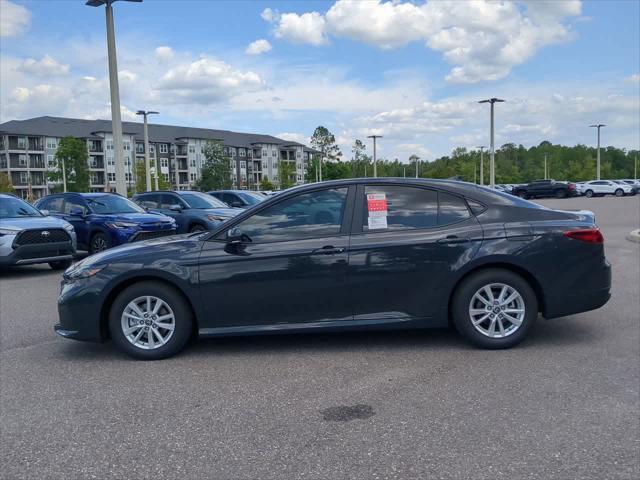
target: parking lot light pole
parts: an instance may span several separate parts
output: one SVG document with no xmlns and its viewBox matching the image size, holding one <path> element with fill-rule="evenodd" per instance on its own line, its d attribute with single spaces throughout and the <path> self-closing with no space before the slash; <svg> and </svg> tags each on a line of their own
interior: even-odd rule
<svg viewBox="0 0 640 480">
<path fill-rule="evenodd" d="M 593 124 L 595 125 L 590 125 L 591 128 L 597 128 L 597 163 L 596 180 L 600 180 L 601 178 L 601 171 L 600 148 L 600 132 L 601 128 L 607 126 L 604 124 Z"/>
<path fill-rule="evenodd" d="M 483 158 L 484 150 L 487 146 L 476 146 L 478 147 L 475 147 L 480 149 L 480 166 L 479 171 L 480 181 L 480 185 L 484 185 L 484 162 Z"/>
<path fill-rule="evenodd" d="M 150 111 L 138 110 L 135 115 L 142 115 L 144 119 L 144 137 L 145 159 L 146 185 L 146 190 L 150 192 L 152 188 L 151 185 L 150 159 L 149 154 L 149 144 L 148 127 L 147 116 L 153 114 L 159 114 L 159 112 L 154 111 Z M 155 174 L 157 180 L 157 165 Z M 157 185 L 156 188 L 157 191 Z"/>
<path fill-rule="evenodd" d="M 376 139 L 378 138 L 382 138 L 382 135 L 369 135 L 371 136 L 367 136 L 367 138 L 372 138 L 373 140 L 373 156 L 374 178 L 377 178 L 377 160 L 376 143 Z"/>
<path fill-rule="evenodd" d="M 495 187 L 495 159 L 494 136 L 494 107 L 495 103 L 503 102 L 506 100 L 495 98 L 489 98 L 491 99 L 482 100 L 477 103 L 490 103 L 490 187 L 493 188 Z"/>
<path fill-rule="evenodd" d="M 119 89 L 114 26 L 112 4 L 115 0 L 87 0 L 86 5 L 94 7 L 99 7 L 105 4 L 106 16 L 107 44 L 110 87 L 112 122 L 112 130 L 114 149 L 115 172 L 116 182 L 116 192 L 121 195 L 127 196 L 127 189 L 124 168 L 124 159 L 122 129 L 120 106 Z M 127 1 L 140 2 L 143 0 L 124 0 Z"/>
<path fill-rule="evenodd" d="M 547 159 L 547 154 L 544 154 L 544 178 L 545 180 L 548 179 Z"/>
</svg>

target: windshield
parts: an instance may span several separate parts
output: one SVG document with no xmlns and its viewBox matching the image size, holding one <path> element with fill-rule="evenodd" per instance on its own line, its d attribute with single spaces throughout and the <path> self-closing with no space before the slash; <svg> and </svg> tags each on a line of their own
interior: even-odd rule
<svg viewBox="0 0 640 480">
<path fill-rule="evenodd" d="M 180 196 L 188 205 L 190 208 L 197 209 L 225 208 L 229 208 L 225 203 L 210 195 L 205 194 L 196 192 L 191 193 L 181 193 Z"/>
<path fill-rule="evenodd" d="M 251 192 L 237 192 L 237 195 L 241 197 L 244 200 L 250 205 L 255 205 L 262 202 L 266 197 L 263 196 L 259 194 Z"/>
<path fill-rule="evenodd" d="M 38 210 L 23 200 L 13 197 L 9 197 L 5 198 L 0 198 L 0 218 L 12 218 L 35 217 L 39 217 L 43 216 Z"/>
<path fill-rule="evenodd" d="M 95 214 L 115 214 L 138 213 L 144 213 L 146 211 L 128 199 L 115 195 L 103 195 L 105 196 L 89 197 L 85 197 L 89 207 Z"/>
</svg>

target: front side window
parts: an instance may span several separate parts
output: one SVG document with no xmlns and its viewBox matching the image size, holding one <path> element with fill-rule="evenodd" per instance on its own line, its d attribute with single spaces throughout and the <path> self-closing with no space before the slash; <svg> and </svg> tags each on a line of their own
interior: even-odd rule
<svg viewBox="0 0 640 480">
<path fill-rule="evenodd" d="M 279 241 L 290 241 L 311 238 L 339 235 L 342 223 L 348 188 L 329 189 L 301 194 L 282 201 L 257 213 L 240 223 L 237 227 L 242 234 L 247 236 L 250 241 L 255 243 Z"/>
<path fill-rule="evenodd" d="M 138 197 L 134 200 L 136 203 L 144 208 L 148 208 L 153 209 L 158 208 L 158 194 L 152 194 L 150 195 L 145 195 Z"/>
<path fill-rule="evenodd" d="M 33 217 L 41 217 L 42 215 L 38 210 L 26 202 L 14 197 L 4 197 L 0 199 L 0 218 L 6 219 L 10 218 Z"/>
<path fill-rule="evenodd" d="M 86 207 L 82 201 L 78 199 L 72 198 L 67 198 L 64 203 L 64 212 L 62 212 L 68 215 L 69 215 L 73 209 L 81 209 L 83 212 L 83 214 L 86 213 Z"/>
</svg>

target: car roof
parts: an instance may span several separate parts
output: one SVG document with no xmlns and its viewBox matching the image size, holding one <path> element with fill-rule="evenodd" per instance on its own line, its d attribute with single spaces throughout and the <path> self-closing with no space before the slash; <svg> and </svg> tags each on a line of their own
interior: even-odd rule
<svg viewBox="0 0 640 480">
<path fill-rule="evenodd" d="M 0 198 L 20 198 L 13 194 L 7 193 L 0 193 Z"/>
</svg>

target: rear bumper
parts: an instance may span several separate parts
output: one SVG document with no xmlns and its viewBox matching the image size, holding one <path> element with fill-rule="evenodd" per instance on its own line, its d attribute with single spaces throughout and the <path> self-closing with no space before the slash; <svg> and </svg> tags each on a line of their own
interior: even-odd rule
<svg viewBox="0 0 640 480">
<path fill-rule="evenodd" d="M 611 265 L 605 259 L 598 270 L 591 271 L 588 278 L 584 278 L 584 281 L 570 288 L 555 291 L 550 295 L 547 296 L 546 307 L 544 314 L 545 318 L 553 318 L 580 313 L 600 308 L 607 303 L 611 296 Z"/>
</svg>

